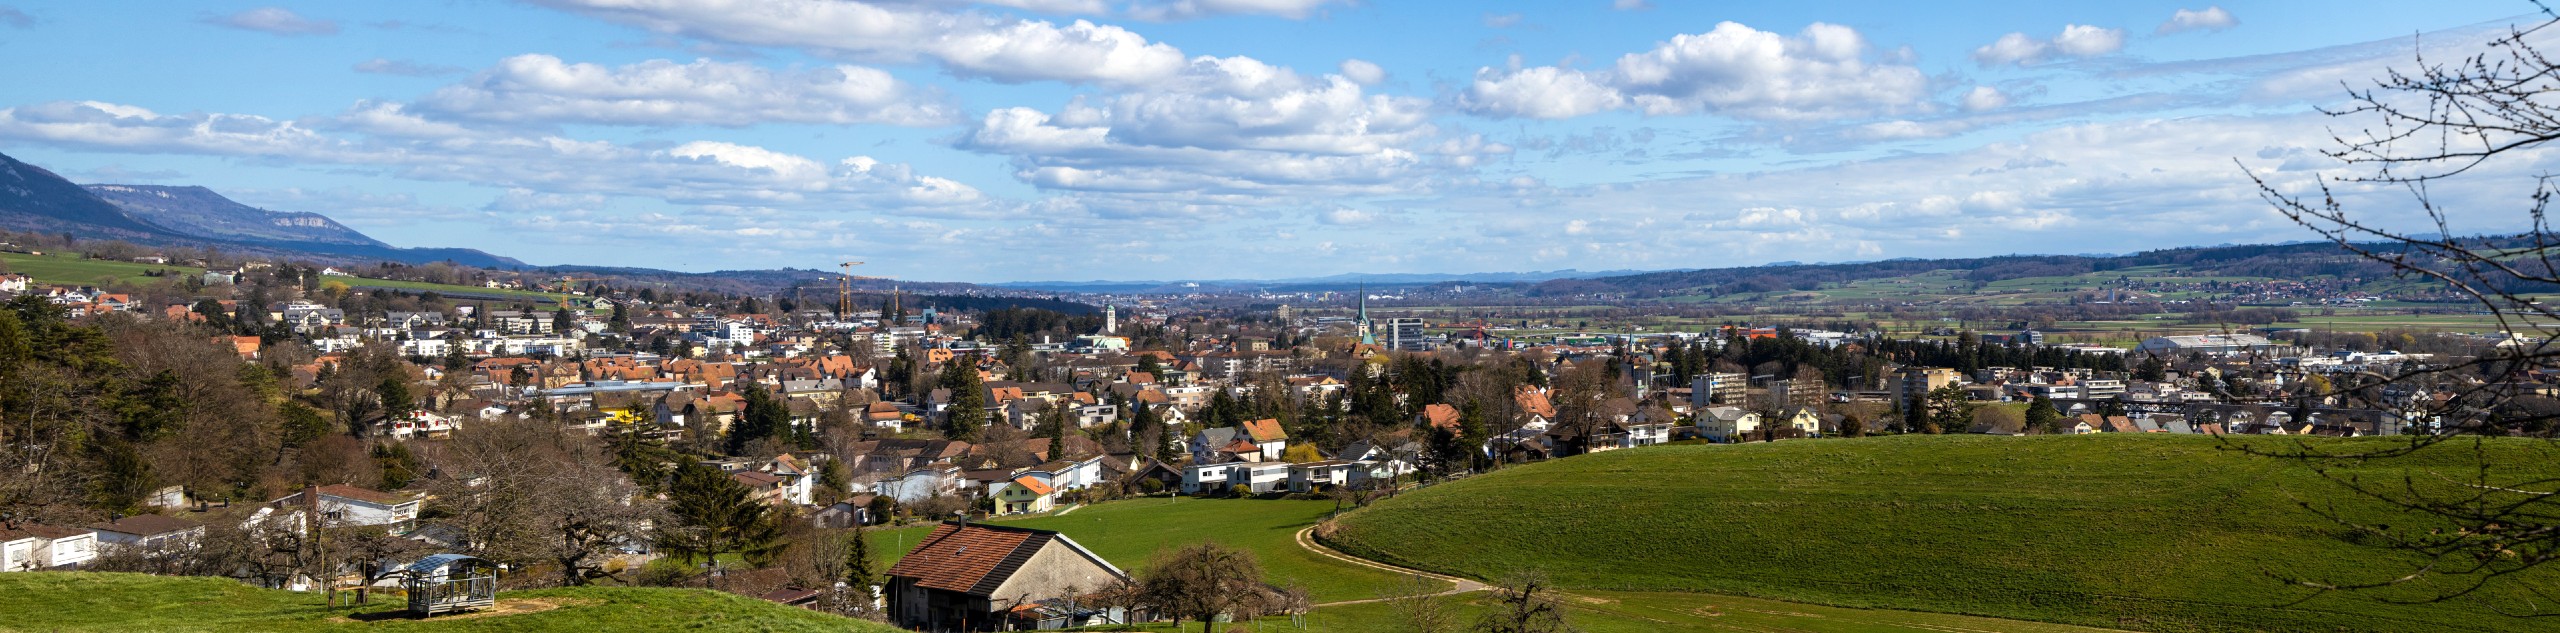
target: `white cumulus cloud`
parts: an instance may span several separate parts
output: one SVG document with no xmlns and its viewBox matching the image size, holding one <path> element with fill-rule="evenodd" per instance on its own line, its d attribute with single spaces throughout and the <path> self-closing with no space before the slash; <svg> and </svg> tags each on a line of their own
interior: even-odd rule
<svg viewBox="0 0 2560 633">
<path fill-rule="evenodd" d="M 927 6 L 831 0 L 528 0 L 537 3 L 667 34 L 736 45 L 792 48 L 892 63 L 920 59 L 933 61 L 955 74 L 1007 82 L 1058 81 L 1077 83 L 1142 84 L 1179 73 L 1187 60 L 1177 48 L 1148 40 L 1124 28 L 1078 20 L 1066 24 L 988 15 L 971 11 L 950 12 Z"/>
<path fill-rule="evenodd" d="M 2122 30 L 2068 23 L 2053 39 L 2043 40 L 2017 32 L 2007 34 L 1973 52 L 1974 60 L 1986 67 L 2009 65 L 2031 65 L 2057 58 L 2085 58 L 2111 54 L 2122 50 L 2125 38 Z"/>
<path fill-rule="evenodd" d="M 1866 39 L 1851 27 L 1816 22 L 1792 37 L 1726 21 L 1704 33 L 1678 35 L 1648 51 L 1623 55 L 1607 70 L 1587 71 L 1552 65 L 1508 70 L 1480 69 L 1475 80 L 1456 100 L 1461 109 L 1480 115 L 1499 117 L 1564 118 L 1624 107 L 1655 115 L 1711 113 L 1750 119 L 1779 120 L 1823 119 L 1895 112 L 1918 105 L 1929 93 L 1927 76 L 1911 65 L 1873 60 Z"/>
<path fill-rule="evenodd" d="M 940 125 L 958 120 L 956 109 L 939 93 L 917 89 L 878 69 L 851 65 L 792 71 L 770 70 L 748 64 L 698 60 L 688 64 L 658 59 L 615 67 L 569 62 L 547 55 L 531 54 L 511 57 L 461 83 L 435 90 L 413 106 L 416 111 L 448 119 L 510 122 L 585 123 L 666 126 L 696 124 L 736 127 L 770 122 L 843 124 Z"/>
<path fill-rule="evenodd" d="M 2010 101 L 2009 97 L 1997 89 L 1989 86 L 1975 86 L 1966 93 L 1962 101 L 1962 105 L 1965 110 L 1978 112 L 1996 109 L 2007 105 Z"/>
<path fill-rule="evenodd" d="M 2221 31 L 2237 25 L 2238 21 L 2231 13 L 2218 6 L 2210 6 L 2201 10 L 2177 9 L 2170 18 L 2157 27 L 2155 34 L 2168 34 L 2195 30 L 2214 31 Z"/>
<path fill-rule="evenodd" d="M 1161 21 L 1191 19 L 1227 15 L 1260 15 L 1299 19 L 1310 17 L 1326 6 L 1336 4 L 1350 4 L 1350 0 L 1160 0 L 1136 3 L 1129 11 L 1130 15 L 1140 19 Z"/>
<path fill-rule="evenodd" d="M 1384 81 L 1388 73 L 1380 66 L 1372 62 L 1354 58 L 1341 62 L 1339 70 L 1343 76 L 1363 85 L 1375 85 Z"/>
</svg>

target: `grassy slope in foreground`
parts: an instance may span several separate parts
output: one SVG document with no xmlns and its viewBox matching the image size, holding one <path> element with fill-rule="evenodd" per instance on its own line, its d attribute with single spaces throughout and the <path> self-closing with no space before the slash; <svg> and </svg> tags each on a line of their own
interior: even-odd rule
<svg viewBox="0 0 2560 633">
<path fill-rule="evenodd" d="M 2293 498 L 2346 501 L 2336 488 L 2298 464 L 2231 453 L 2209 437 L 2095 435 L 2033 438 L 1911 437 L 1802 441 L 1736 446 L 1674 446 L 1618 451 L 1515 468 L 1413 492 L 1346 516 L 1329 543 L 1355 554 L 1443 572 L 1486 578 L 1537 569 L 1568 586 L 1593 589 L 1701 591 L 1850 606 L 1922 610 L 2150 630 L 2438 631 L 2560 630 L 2560 620 L 2505 618 L 2473 602 L 2393 606 L 2366 594 L 2312 596 L 2265 576 L 2268 569 L 2338 580 L 2379 579 L 2411 569 L 2397 554 L 2339 543 L 2335 526 L 2293 505 Z M 2405 468 L 2430 467 L 2458 474 L 2471 457 L 2468 443 L 2367 469 L 2369 476 L 2397 478 Z M 2549 444 L 2517 441 L 2489 443 L 2498 464 L 2555 469 Z M 2415 520 L 2348 503 L 2348 511 L 2408 525 Z M 2480 599 L 2515 606 L 2523 604 L 2514 591 L 2496 591 Z M 2547 568 L 2512 580 L 2548 585 L 2555 575 Z"/>
<path fill-rule="evenodd" d="M 567 605 L 553 610 L 500 616 L 359 622 L 343 617 L 351 613 L 399 610 L 398 595 L 377 596 L 372 605 L 356 609 L 326 609 L 318 594 L 262 589 L 221 578 L 163 577 L 132 574 L 31 572 L 0 574 L 0 631 L 277 631 L 493 631 L 562 632 L 689 630 L 889 633 L 899 629 L 708 590 L 594 587 L 505 592 L 501 600 L 548 599 Z"/>
</svg>

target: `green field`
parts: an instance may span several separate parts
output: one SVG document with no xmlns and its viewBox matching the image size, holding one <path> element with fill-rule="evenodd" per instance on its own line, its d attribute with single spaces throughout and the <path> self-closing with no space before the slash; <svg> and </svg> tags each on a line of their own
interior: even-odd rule
<svg viewBox="0 0 2560 633">
<path fill-rule="evenodd" d="M 590 587 L 501 593 L 501 609 L 521 609 L 525 612 L 415 620 L 383 616 L 400 609 L 397 595 L 377 596 L 371 606 L 328 609 L 319 594 L 261 589 L 223 578 L 150 576 L 130 574 L 31 572 L 0 574 L 0 631 L 188 632 L 195 631 L 327 632 L 332 631 L 486 631 L 569 632 L 661 630 L 891 632 L 899 629 L 708 590 Z"/>
<path fill-rule="evenodd" d="M 999 521 L 1006 525 L 1059 530 L 1124 569 L 1137 573 L 1155 550 L 1209 539 L 1254 551 L 1272 583 L 1305 585 L 1317 603 L 1368 601 L 1396 593 L 1407 580 L 1397 574 L 1345 563 L 1306 551 L 1294 542 L 1294 534 L 1322 519 L 1333 510 L 1331 502 L 1317 501 L 1149 498 L 1081 507 L 1066 515 Z M 1958 615 L 1804 605 L 1762 599 L 1688 593 L 1577 591 L 1570 599 L 1572 623 L 1591 633 L 1747 631 L 2002 631 L 2026 633 L 2073 633 L 2096 629 Z M 1368 602 L 1321 607 L 1301 618 L 1266 618 L 1258 623 L 1259 631 L 1311 631 L 1353 633 L 1399 633 L 1400 617 L 1386 603 Z M 872 532 L 874 543 L 893 561 L 931 528 L 920 526 Z M 1487 596 L 1479 593 L 1443 597 L 1470 622 Z M 1155 625 L 1147 630 L 1174 631 L 1169 625 Z M 1199 631 L 1196 623 L 1181 631 Z"/>
<path fill-rule="evenodd" d="M 5 265 L 6 272 L 26 275 L 40 283 L 60 285 L 85 285 L 106 286 L 119 283 L 147 285 L 162 279 L 144 274 L 151 271 L 171 271 L 191 276 L 203 273 L 203 268 L 174 265 L 160 265 L 81 258 L 78 254 L 58 254 L 36 255 L 21 253 L 0 253 L 0 265 Z M 553 304 L 564 296 L 558 293 L 439 284 L 422 282 L 347 277 L 342 279 L 351 286 L 395 289 L 420 292 L 431 291 L 447 294 L 465 293 L 477 295 L 494 295 Z"/>
<path fill-rule="evenodd" d="M 2339 500 L 2344 511 L 2417 526 L 2423 522 L 2346 501 L 2335 487 L 2298 464 L 2236 454 L 2209 437 L 2095 435 L 2015 438 L 1921 436 L 1717 446 L 1671 446 L 1606 453 L 1508 469 L 1403 495 L 1346 516 L 1330 543 L 1369 558 L 1479 579 L 1536 569 L 1573 588 L 1616 591 L 1695 591 L 1844 606 L 1943 612 L 2127 629 L 2175 631 L 2552 631 L 2560 621 L 2500 617 L 2486 605 L 2523 609 L 2533 602 L 2510 583 L 2464 601 L 2409 605 L 2384 603 L 2429 588 L 2403 587 L 2387 594 L 2322 594 L 2282 584 L 2268 574 L 2277 571 L 2331 581 L 2376 580 L 2407 573 L 2412 562 L 2395 553 L 2341 543 L 2337 526 L 2295 506 L 2295 499 Z M 2362 468 L 2362 475 L 2394 478 L 2413 467 L 2459 471 L 2472 462 L 2465 451 L 2448 450 Z M 2518 440 L 2489 446 L 2501 464 L 2530 464 L 2544 474 L 2559 467 L 2548 444 Z M 2539 570 L 2510 579 L 2548 588 L 2553 570 Z"/>
<path fill-rule="evenodd" d="M 1059 531 L 1124 570 L 1137 574 L 1156 550 L 1208 540 L 1254 552 L 1271 583 L 1304 585 L 1317 602 L 1372 599 L 1396 587 L 1403 577 L 1390 572 L 1347 564 L 1307 551 L 1296 544 L 1293 535 L 1325 518 L 1335 506 L 1329 501 L 1225 499 L 1182 499 L 1146 498 L 1081 507 L 1066 515 L 999 521 L 1005 525 Z M 873 541 L 892 563 L 932 528 L 928 525 L 872 532 Z"/>
<path fill-rule="evenodd" d="M 1834 607 L 1730 596 L 1668 592 L 1575 591 L 1562 598 L 1569 624 L 1586 633 L 1700 633 L 1721 632 L 1778 633 L 2100 633 L 2106 629 L 1947 614 Z M 1314 633 L 1408 633 L 1407 618 L 1390 604 L 1376 602 L 1320 608 L 1300 618 L 1265 617 L 1246 630 L 1267 633 L 1304 631 Z M 1477 619 L 1487 604 L 1486 593 L 1442 596 L 1462 630 Z M 1167 633 L 1197 633 L 1199 624 L 1189 623 L 1179 629 L 1159 623 L 1142 629 Z"/>
<path fill-rule="evenodd" d="M 0 253 L 0 264 L 5 264 L 7 272 L 26 275 L 40 283 L 64 285 L 106 285 L 114 283 L 149 284 L 159 278 L 144 275 L 146 271 L 175 271 L 188 275 L 202 274 L 203 269 L 194 267 L 83 259 L 76 254 L 64 255 L 59 254 L 39 255 L 20 253 Z"/>
</svg>

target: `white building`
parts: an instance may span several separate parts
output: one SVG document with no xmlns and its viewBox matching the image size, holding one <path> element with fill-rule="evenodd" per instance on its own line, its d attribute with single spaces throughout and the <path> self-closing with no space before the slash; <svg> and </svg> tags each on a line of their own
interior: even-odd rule
<svg viewBox="0 0 2560 633">
<path fill-rule="evenodd" d="M 1741 434 L 1755 432 L 1761 428 L 1761 415 L 1738 407 L 1721 406 L 1705 408 L 1696 415 L 1696 424 L 1700 435 L 1714 441 L 1724 441 Z"/>
<path fill-rule="evenodd" d="M 2207 335 L 2184 335 L 2156 337 L 2146 340 L 2137 348 L 2139 352 L 2156 355 L 2183 355 L 2194 353 L 2216 356 L 2255 354 L 2274 356 L 2292 356 L 2294 351 L 2293 346 L 2276 343 L 2262 336 L 2250 334 L 2211 334 Z"/>
<path fill-rule="evenodd" d="M 59 568 L 84 564 L 94 559 L 97 553 L 96 535 L 89 530 L 26 524 L 20 524 L 13 527 L 0 527 L 0 572 L 31 571 Z"/>
<path fill-rule="evenodd" d="M 321 519 L 329 526 L 379 526 L 396 535 L 405 534 L 414 529 L 421 503 L 419 498 L 345 485 L 314 486 L 272 501 L 251 516 L 251 525 L 277 517 L 283 517 L 293 521 L 297 531 L 308 524 L 308 518 L 299 515 L 315 508 L 322 514 Z"/>
<path fill-rule="evenodd" d="M 1265 493 L 1281 489 L 1290 477 L 1291 464 L 1283 462 L 1237 462 L 1220 464 L 1197 464 L 1185 468 L 1183 490 L 1186 494 L 1222 491 L 1237 486 L 1244 486 L 1254 493 Z"/>
<path fill-rule="evenodd" d="M 204 524 L 193 521 L 159 515 L 144 514 L 89 525 L 100 542 L 108 546 L 131 547 L 154 551 L 194 547 L 205 532 Z"/>
</svg>

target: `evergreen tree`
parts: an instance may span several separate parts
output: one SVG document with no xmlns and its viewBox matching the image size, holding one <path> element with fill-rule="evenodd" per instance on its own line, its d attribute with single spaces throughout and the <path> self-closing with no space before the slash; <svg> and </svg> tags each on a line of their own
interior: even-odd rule
<svg viewBox="0 0 2560 633">
<path fill-rule="evenodd" d="M 404 419 L 418 409 L 411 393 L 406 372 L 396 369 L 385 375 L 376 390 L 386 420 L 397 420 Z"/>
<path fill-rule="evenodd" d="M 742 410 L 738 413 L 726 439 L 726 451 L 732 455 L 742 455 L 746 446 L 757 440 L 790 432 L 788 407 L 758 382 L 742 381 L 741 395 L 743 400 Z"/>
<path fill-rule="evenodd" d="M 386 490 L 404 488 L 417 479 L 423 466 L 421 462 L 409 449 L 406 443 L 398 442 L 376 444 L 370 451 L 380 470 L 380 486 Z"/>
<path fill-rule="evenodd" d="M 1066 404 L 1061 403 L 1047 407 L 1042 424 L 1042 434 L 1048 437 L 1048 456 L 1051 461 L 1065 458 L 1065 445 L 1063 439 L 1069 424 L 1066 413 Z"/>
<path fill-rule="evenodd" d="M 1219 428 L 1240 426 L 1244 421 L 1244 407 L 1223 388 L 1215 392 L 1208 407 L 1205 411 L 1204 422 L 1209 428 Z"/>
<path fill-rule="evenodd" d="M 2138 365 L 2134 375 L 2135 380 L 2150 382 L 2158 382 L 2166 380 L 2167 365 L 2164 360 L 2155 355 L 2146 355 L 2145 359 Z"/>
<path fill-rule="evenodd" d="M 689 462 L 679 466 L 669 487 L 669 512 L 676 519 L 660 530 L 658 545 L 670 555 L 680 558 L 711 560 L 722 554 L 743 553 L 752 564 L 760 564 L 777 552 L 782 543 L 781 526 L 769 513 L 771 506 L 754 499 L 750 490 L 734 481 L 718 468 L 697 462 Z"/>
<path fill-rule="evenodd" d="M 859 613 L 873 609 L 879 599 L 877 588 L 882 582 L 878 566 L 867 539 L 867 528 L 857 525 L 848 536 L 844 583 L 850 593 L 848 600 L 851 604 L 850 612 Z"/>
<path fill-rule="evenodd" d="M 2048 397 L 2038 394 L 2031 402 L 2024 414 L 2025 426 L 2029 429 L 2047 433 L 2058 433 L 2063 416 L 2056 408 Z"/>
<path fill-rule="evenodd" d="M 1924 421 L 1923 432 L 1934 434 L 1941 433 L 1964 433 L 1970 428 L 1975 406 L 1971 402 L 1967 393 L 1960 385 L 1950 384 L 1928 392 L 1925 396 L 1924 407 L 1916 417 Z"/>
<path fill-rule="evenodd" d="M 951 390 L 951 399 L 946 411 L 947 435 L 952 439 L 971 442 L 977 441 L 990 416 L 987 406 L 986 394 L 973 362 L 956 359 L 942 371 L 941 387 Z"/>
</svg>

